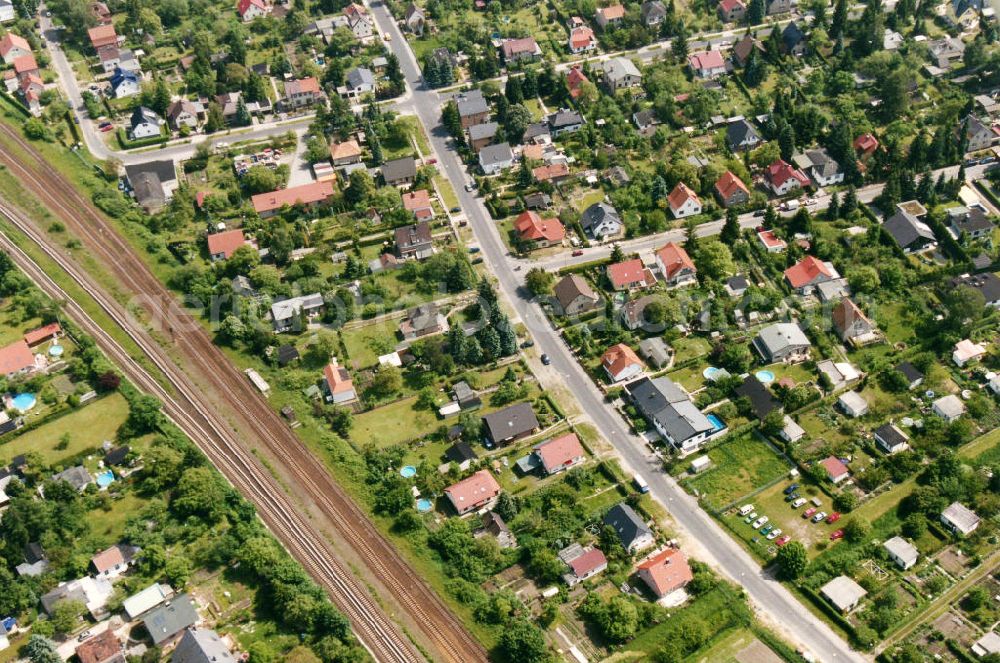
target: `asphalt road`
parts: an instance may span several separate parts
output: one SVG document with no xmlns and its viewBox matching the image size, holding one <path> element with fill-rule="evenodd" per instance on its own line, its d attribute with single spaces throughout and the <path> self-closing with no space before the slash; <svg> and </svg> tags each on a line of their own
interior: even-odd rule
<svg viewBox="0 0 1000 663">
<path fill-rule="evenodd" d="M 397 56 L 412 92 L 408 102 L 427 130 L 438 164 L 450 181 L 480 245 L 485 262 L 499 282 L 500 289 L 535 340 L 538 351 L 550 355 L 552 371 L 542 373 L 543 377 L 558 375 L 562 384 L 548 384 L 549 389 L 568 385 L 601 434 L 615 449 L 628 467 L 643 474 L 650 486 L 650 494 L 667 508 L 678 525 L 691 537 L 700 542 L 710 557 L 707 561 L 745 589 L 756 607 L 781 626 L 786 635 L 824 661 L 862 661 L 864 657 L 850 649 L 828 626 L 799 604 L 786 588 L 766 575 L 755 561 L 670 477 L 663 472 L 661 463 L 640 438 L 631 435 L 624 421 L 611 409 L 545 317 L 541 309 L 528 298 L 496 226 L 480 200 L 464 190 L 464 185 L 471 179 L 456 153 L 447 146 L 448 137 L 440 122 L 440 101 L 437 93 L 422 86 L 422 78 L 412 53 L 386 7 L 376 0 L 370 7 L 381 31 L 392 36 L 390 47 Z"/>
</svg>

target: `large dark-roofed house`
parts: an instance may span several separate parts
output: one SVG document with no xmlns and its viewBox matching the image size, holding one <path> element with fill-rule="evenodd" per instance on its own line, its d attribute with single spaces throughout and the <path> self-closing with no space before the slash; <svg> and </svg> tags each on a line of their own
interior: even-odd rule
<svg viewBox="0 0 1000 663">
<path fill-rule="evenodd" d="M 748 375 L 744 380 L 743 383 L 736 388 L 735 393 L 740 397 L 746 397 L 749 401 L 754 414 L 758 419 L 762 419 L 773 410 L 782 408 L 781 404 L 773 396 L 767 388 L 759 379 L 752 375 Z"/>
<path fill-rule="evenodd" d="M 639 412 L 671 444 L 683 453 L 694 451 L 704 443 L 715 430 L 715 426 L 711 422 L 695 405 L 684 391 L 668 378 L 660 377 L 654 379 L 642 378 L 626 385 L 625 390 Z"/>
<path fill-rule="evenodd" d="M 481 418 L 485 426 L 485 434 L 488 441 L 495 445 L 504 445 L 532 434 L 540 427 L 530 403 L 518 403 L 493 413 L 485 415 Z"/>
<path fill-rule="evenodd" d="M 951 279 L 950 283 L 953 288 L 964 286 L 972 288 L 976 290 L 982 294 L 987 305 L 995 307 L 1000 306 L 1000 278 L 996 274 L 989 272 L 971 275 L 967 274 Z"/>
</svg>

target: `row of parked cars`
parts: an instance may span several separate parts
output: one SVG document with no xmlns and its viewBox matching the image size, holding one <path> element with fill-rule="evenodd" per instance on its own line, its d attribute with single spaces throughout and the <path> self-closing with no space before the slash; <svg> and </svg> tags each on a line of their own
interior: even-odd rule
<svg viewBox="0 0 1000 663">
<path fill-rule="evenodd" d="M 753 529 L 765 536 L 767 540 L 773 540 L 778 547 L 785 545 L 792 538 L 788 535 L 783 535 L 782 530 L 769 522 L 769 517 L 765 515 L 759 515 L 752 504 L 747 504 L 739 509 L 739 514 L 744 517 L 744 522 L 751 525 Z"/>
</svg>

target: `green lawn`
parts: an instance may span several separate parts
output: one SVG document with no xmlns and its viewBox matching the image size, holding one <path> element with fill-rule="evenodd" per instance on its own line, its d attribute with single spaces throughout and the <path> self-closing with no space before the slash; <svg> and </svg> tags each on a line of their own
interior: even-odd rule
<svg viewBox="0 0 1000 663">
<path fill-rule="evenodd" d="M 434 430 L 439 422 L 437 414 L 426 410 L 418 410 L 414 408 L 416 396 L 395 402 L 355 416 L 351 434 L 352 439 L 369 441 L 379 446 L 387 446 L 404 443 L 421 437 L 425 434 Z"/>
<path fill-rule="evenodd" d="M 734 598 L 724 588 L 717 588 L 688 603 L 682 610 L 676 612 L 667 620 L 645 631 L 625 646 L 628 651 L 638 651 L 650 655 L 657 651 L 665 642 L 677 638 L 694 623 L 701 623 L 713 630 L 717 635 L 722 633 L 734 623 L 734 609 L 742 612 L 747 608 L 736 605 L 738 600 Z"/>
<path fill-rule="evenodd" d="M 736 655 L 753 645 L 755 654 L 762 647 L 767 650 L 767 646 L 757 640 L 756 635 L 748 628 L 734 629 L 707 648 L 698 652 L 687 659 L 691 663 L 739 663 Z"/>
<path fill-rule="evenodd" d="M 751 431 L 737 438 L 726 440 L 708 452 L 713 466 L 685 483 L 689 488 L 697 491 L 711 509 L 720 509 L 759 488 L 783 476 L 788 470 L 788 464 Z"/>
<path fill-rule="evenodd" d="M 386 323 L 373 326 L 358 327 L 340 332 L 348 353 L 350 362 L 355 362 L 362 367 L 368 367 L 376 364 L 379 356 L 389 353 L 396 347 L 398 340 L 395 335 L 389 333 L 389 327 Z"/>
<path fill-rule="evenodd" d="M 57 465 L 60 460 L 74 456 L 89 449 L 98 449 L 105 440 L 115 441 L 117 428 L 124 422 L 128 414 L 128 405 L 123 396 L 115 393 L 83 406 L 76 411 L 69 413 L 11 440 L 0 446 L 0 457 L 7 461 L 20 454 L 36 451 L 48 465 Z M 61 437 L 69 433 L 69 444 L 64 450 L 56 449 Z"/>
</svg>

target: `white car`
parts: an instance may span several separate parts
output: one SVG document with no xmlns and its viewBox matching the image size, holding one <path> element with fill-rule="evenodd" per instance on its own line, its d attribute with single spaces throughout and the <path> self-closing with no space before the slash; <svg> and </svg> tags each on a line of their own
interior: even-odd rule
<svg viewBox="0 0 1000 663">
<path fill-rule="evenodd" d="M 776 528 L 767 534 L 767 540 L 773 540 L 782 534 L 782 530 L 780 528 Z"/>
<path fill-rule="evenodd" d="M 807 501 L 806 498 L 802 498 L 800 497 L 792 502 L 791 505 L 792 508 L 797 509 L 804 505 Z"/>
<path fill-rule="evenodd" d="M 758 529 L 768 522 L 769 518 L 766 516 L 762 516 L 755 521 L 754 521 L 752 525 L 753 529 Z"/>
<path fill-rule="evenodd" d="M 820 511 L 812 517 L 812 523 L 818 523 L 825 519 L 828 514 L 824 511 Z"/>
</svg>

